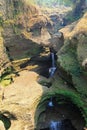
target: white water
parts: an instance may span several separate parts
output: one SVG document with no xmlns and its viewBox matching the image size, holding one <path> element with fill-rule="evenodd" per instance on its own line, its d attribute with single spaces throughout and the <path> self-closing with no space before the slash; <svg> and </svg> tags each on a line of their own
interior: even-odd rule
<svg viewBox="0 0 87 130">
<path fill-rule="evenodd" d="M 55 62 L 54 53 L 51 53 L 52 62 L 52 66 L 53 67 L 49 68 L 49 73 L 51 78 L 54 74 L 56 69 L 55 64 Z"/>
<path fill-rule="evenodd" d="M 50 126 L 50 130 L 61 130 L 61 125 L 62 125 L 60 121 L 56 122 L 57 121 L 51 121 L 50 124 L 49 128 Z"/>
<path fill-rule="evenodd" d="M 49 107 L 53 107 L 54 106 L 52 101 L 52 97 L 48 104 Z"/>
<path fill-rule="evenodd" d="M 55 64 L 54 53 L 51 53 L 52 61 L 52 67 L 55 67 Z"/>
</svg>

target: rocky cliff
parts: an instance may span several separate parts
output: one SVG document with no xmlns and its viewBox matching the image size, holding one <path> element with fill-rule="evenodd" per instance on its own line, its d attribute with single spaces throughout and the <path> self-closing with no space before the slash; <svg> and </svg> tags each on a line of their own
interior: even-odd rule
<svg viewBox="0 0 87 130">
<path fill-rule="evenodd" d="M 72 82 L 76 90 L 80 95 L 81 96 L 81 100 L 84 102 L 83 109 L 85 108 L 85 114 L 86 114 L 87 114 L 86 107 L 85 107 L 87 103 L 86 102 L 87 89 L 86 86 L 87 83 L 86 78 L 87 77 L 86 72 L 87 71 L 86 68 L 86 52 L 87 52 L 86 50 L 87 46 L 86 42 L 87 36 L 87 23 L 86 25 L 87 17 L 87 13 L 85 13 L 85 15 L 79 20 L 75 23 L 71 24 L 73 25 L 68 26 L 65 28 L 59 31 L 62 31 L 64 35 L 66 40 L 65 39 L 65 43 L 64 45 L 60 51 L 59 53 L 58 51 L 58 62 L 63 69 L 63 70 L 67 72 L 67 75 L 70 75 L 72 80 Z M 85 119 L 87 120 L 87 119 L 86 119 L 87 115 L 86 115 Z"/>
<path fill-rule="evenodd" d="M 87 94 L 87 72 L 86 74 L 87 68 L 86 50 L 87 46 L 86 44 L 87 38 L 87 13 L 81 19 L 70 25 L 60 30 L 63 33 L 49 34 L 47 26 L 48 25 L 52 28 L 52 23 L 47 16 L 43 15 L 35 6 L 27 3 L 29 1 L 23 1 L 13 0 L 3 1 L 1 0 L 0 3 L 1 8 L 0 10 L 2 14 L 0 18 L 1 25 L 3 29 L 0 40 L 0 54 L 1 52 L 0 58 L 1 72 L 9 66 L 9 59 L 13 68 L 13 69 L 10 75 L 8 72 L 8 76 L 11 75 L 11 84 L 4 88 L 0 86 L 0 119 L 4 124 L 0 123 L 0 129 L 4 128 L 10 130 L 31 130 L 38 129 L 36 130 L 47 129 L 49 126 L 49 121 L 53 119 L 56 120 L 63 120 L 69 118 L 76 130 L 82 130 L 87 124 L 87 98 L 86 100 Z M 49 75 L 49 68 L 52 67 L 52 61 L 51 57 L 50 52 L 54 53 L 56 71 L 52 78 Z M 48 106 L 49 100 L 53 98 L 53 102 L 56 107 L 53 108 L 51 112 Z M 3 81 L 9 80 L 7 76 Z"/>
<path fill-rule="evenodd" d="M 1 32 L 0 33 L 0 76 L 1 76 L 4 70 L 8 67 L 9 67 L 10 63 L 8 56 L 6 53 L 6 48 L 4 46 L 4 42 Z"/>
</svg>

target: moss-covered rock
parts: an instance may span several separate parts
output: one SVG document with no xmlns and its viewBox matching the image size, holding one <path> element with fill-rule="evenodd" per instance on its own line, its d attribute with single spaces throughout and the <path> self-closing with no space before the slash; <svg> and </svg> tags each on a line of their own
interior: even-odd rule
<svg viewBox="0 0 87 130">
<path fill-rule="evenodd" d="M 65 71 L 66 71 L 66 76 L 67 74 L 69 75 L 73 78 L 72 79 L 73 88 L 71 89 L 75 88 L 76 94 L 76 96 L 80 97 L 79 101 L 76 103 L 81 109 L 83 114 L 83 117 L 85 117 L 86 124 L 87 126 L 87 109 L 86 111 L 87 104 L 86 100 L 87 94 L 87 81 L 86 66 L 87 60 L 86 62 L 87 54 L 86 56 L 87 50 L 86 52 L 87 44 L 87 32 L 85 21 L 87 20 L 86 15 L 86 13 L 80 20 L 70 26 L 67 26 L 64 30 L 64 37 L 66 37 L 67 37 L 67 41 L 66 39 L 64 45 L 61 49 L 57 54 L 58 58 L 58 60 L 57 61 L 59 66 Z M 82 103 L 82 106 L 79 106 L 81 103 L 79 105 L 79 102 L 80 100 Z M 68 30 L 67 36 L 66 36 L 65 31 L 65 30 L 67 31 Z M 77 101 L 79 99 L 77 97 L 76 99 Z M 65 93 L 69 91 L 64 91 Z M 68 93 L 72 93 L 72 89 L 71 92 Z M 84 24 L 85 26 L 83 26 Z M 61 31 L 63 31 L 62 29 Z"/>
</svg>

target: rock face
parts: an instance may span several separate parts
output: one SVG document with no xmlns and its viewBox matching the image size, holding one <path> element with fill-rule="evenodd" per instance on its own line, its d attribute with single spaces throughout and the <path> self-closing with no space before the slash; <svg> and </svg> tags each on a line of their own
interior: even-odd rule
<svg viewBox="0 0 87 130">
<path fill-rule="evenodd" d="M 85 13 L 83 17 L 84 18 L 81 18 L 78 22 L 73 24 L 70 26 L 64 27 L 66 28 L 59 30 L 63 32 L 65 38 L 68 38 L 68 36 L 71 42 L 74 46 L 77 46 L 77 57 L 80 64 L 84 66 L 86 62 L 86 46 L 87 32 L 87 26 L 86 22 L 87 18 L 87 13 Z"/>
<path fill-rule="evenodd" d="M 9 67 L 10 63 L 9 64 L 9 59 L 6 53 L 6 47 L 5 49 L 4 44 L 3 37 L 1 35 L 0 33 L 0 76 L 6 68 Z"/>
<path fill-rule="evenodd" d="M 39 101 L 43 91 L 41 86 L 36 82 L 36 80 L 38 76 L 36 73 L 32 72 L 30 72 L 26 70 L 27 71 L 23 71 L 19 73 L 20 76 L 14 79 L 14 83 L 13 84 L 9 86 L 9 90 L 8 87 L 4 90 L 4 100 L 2 102 L 0 109 L 4 115 L 6 115 L 9 119 L 10 117 L 11 125 L 9 129 L 10 130 L 14 130 L 12 129 L 16 130 L 20 129 L 21 130 L 33 130 L 35 126 L 34 121 L 34 115 L 36 108 L 37 105 Z M 12 114 L 12 118 L 11 116 Z M 1 130 L 1 126 L 0 128 Z"/>
<path fill-rule="evenodd" d="M 0 0 L 0 11 L 1 17 L 2 15 L 5 19 L 6 15 L 6 4 L 5 0 Z"/>
<path fill-rule="evenodd" d="M 81 96 L 82 99 L 81 99 L 85 104 L 86 105 L 87 105 L 86 100 L 87 91 L 86 86 L 87 82 L 86 78 L 87 80 L 87 76 L 86 74 L 87 70 L 86 66 L 87 62 L 86 60 L 87 56 L 86 52 L 87 53 L 86 49 L 87 47 L 87 26 L 86 22 L 87 18 L 87 14 L 85 14 L 80 20 L 70 26 L 68 26 L 65 28 L 61 30 L 63 32 L 64 36 L 67 40 L 66 39 L 64 45 L 60 51 L 57 55 L 58 55 L 58 62 L 64 71 L 68 72 L 67 73 L 66 75 L 71 75 L 72 79 L 72 82 L 75 88 Z M 86 115 L 85 120 L 87 116 L 87 111 L 85 114 L 85 117 Z M 83 106 L 83 110 L 85 108 L 84 104 Z M 84 101 L 82 97 L 84 96 Z"/>
<path fill-rule="evenodd" d="M 83 12 L 83 11 L 86 7 L 86 0 L 80 0 L 77 2 L 76 0 L 74 4 L 73 15 L 75 17 L 80 16 Z"/>
<path fill-rule="evenodd" d="M 57 32 L 59 33 L 56 33 L 52 35 L 50 40 L 48 41 L 50 41 L 49 48 L 50 46 L 50 51 L 57 52 L 59 51 L 64 44 L 64 38 L 62 33 L 61 32 Z"/>
<path fill-rule="evenodd" d="M 66 28 L 64 33 L 64 29 L 61 29 L 62 33 L 57 33 L 53 35 L 49 34 L 48 30 L 46 28 L 47 24 L 51 24 L 48 18 L 40 13 L 36 7 L 30 6 L 25 1 L 17 0 L 10 0 L 6 2 L 6 6 L 4 5 L 4 1 L 0 1 L 3 4 L 0 4 L 3 15 L 3 19 L 4 21 L 3 26 L 4 32 L 3 30 L 4 45 L 3 40 L 1 35 L 0 44 L 0 54 L 1 52 L 0 59 L 0 69 L 8 67 L 9 60 L 6 54 L 7 50 L 10 60 L 16 60 L 28 57 L 29 58 L 36 55 L 35 60 L 40 53 L 40 58 L 44 58 L 43 54 L 41 54 L 42 50 L 41 46 L 38 44 L 43 43 L 51 47 L 51 51 L 58 53 L 57 54 L 57 61 L 56 65 L 57 69 L 53 77 L 47 79 L 39 76 L 38 71 L 38 64 L 32 63 L 31 62 L 30 66 L 24 67 L 25 70 L 17 71 L 18 75 L 13 76 L 13 83 L 7 87 L 3 91 L 3 97 L 0 103 L 0 119 L 3 121 L 5 129 L 14 130 L 33 130 L 37 127 L 38 121 L 44 121 L 39 124 L 44 123 L 45 116 L 41 116 L 46 109 L 49 101 L 51 97 L 55 98 L 58 104 L 69 102 L 72 106 L 73 103 L 80 111 L 81 117 L 83 122 L 83 126 L 80 122 L 81 126 L 80 128 L 77 123 L 75 116 L 73 123 L 78 130 L 82 129 L 87 123 L 87 99 L 86 101 L 87 94 L 87 90 L 86 88 L 87 84 L 86 64 L 87 60 L 86 53 L 87 29 L 86 31 L 87 25 L 86 23 L 87 17 L 85 13 L 84 17 L 77 22 L 70 26 L 68 26 L 68 37 L 64 42 L 64 38 L 66 36 Z M 42 85 L 37 82 L 38 76 L 42 83 Z M 47 82 L 50 88 L 47 88 Z M 1 124 L 0 129 L 4 126 Z M 70 80 L 66 77 L 70 76 Z M 83 25 L 81 24 L 85 24 L 85 28 Z M 43 63 L 42 66 L 46 66 Z M 84 118 L 85 120 L 86 123 L 84 123 Z M 6 13 L 8 14 L 6 18 Z M 30 63 L 28 60 L 28 64 Z M 43 70 L 44 72 L 47 70 Z M 2 69 L 1 72 L 2 74 Z M 64 111 L 64 106 L 63 109 Z"/>
</svg>

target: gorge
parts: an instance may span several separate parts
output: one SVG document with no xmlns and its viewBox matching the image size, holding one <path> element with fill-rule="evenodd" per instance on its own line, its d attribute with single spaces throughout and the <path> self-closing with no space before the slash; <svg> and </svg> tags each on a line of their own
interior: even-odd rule
<svg viewBox="0 0 87 130">
<path fill-rule="evenodd" d="M 61 1 L 57 0 L 30 0 L 0 0 L 0 130 L 87 130 L 87 1 L 85 0 L 65 0 Z"/>
</svg>

